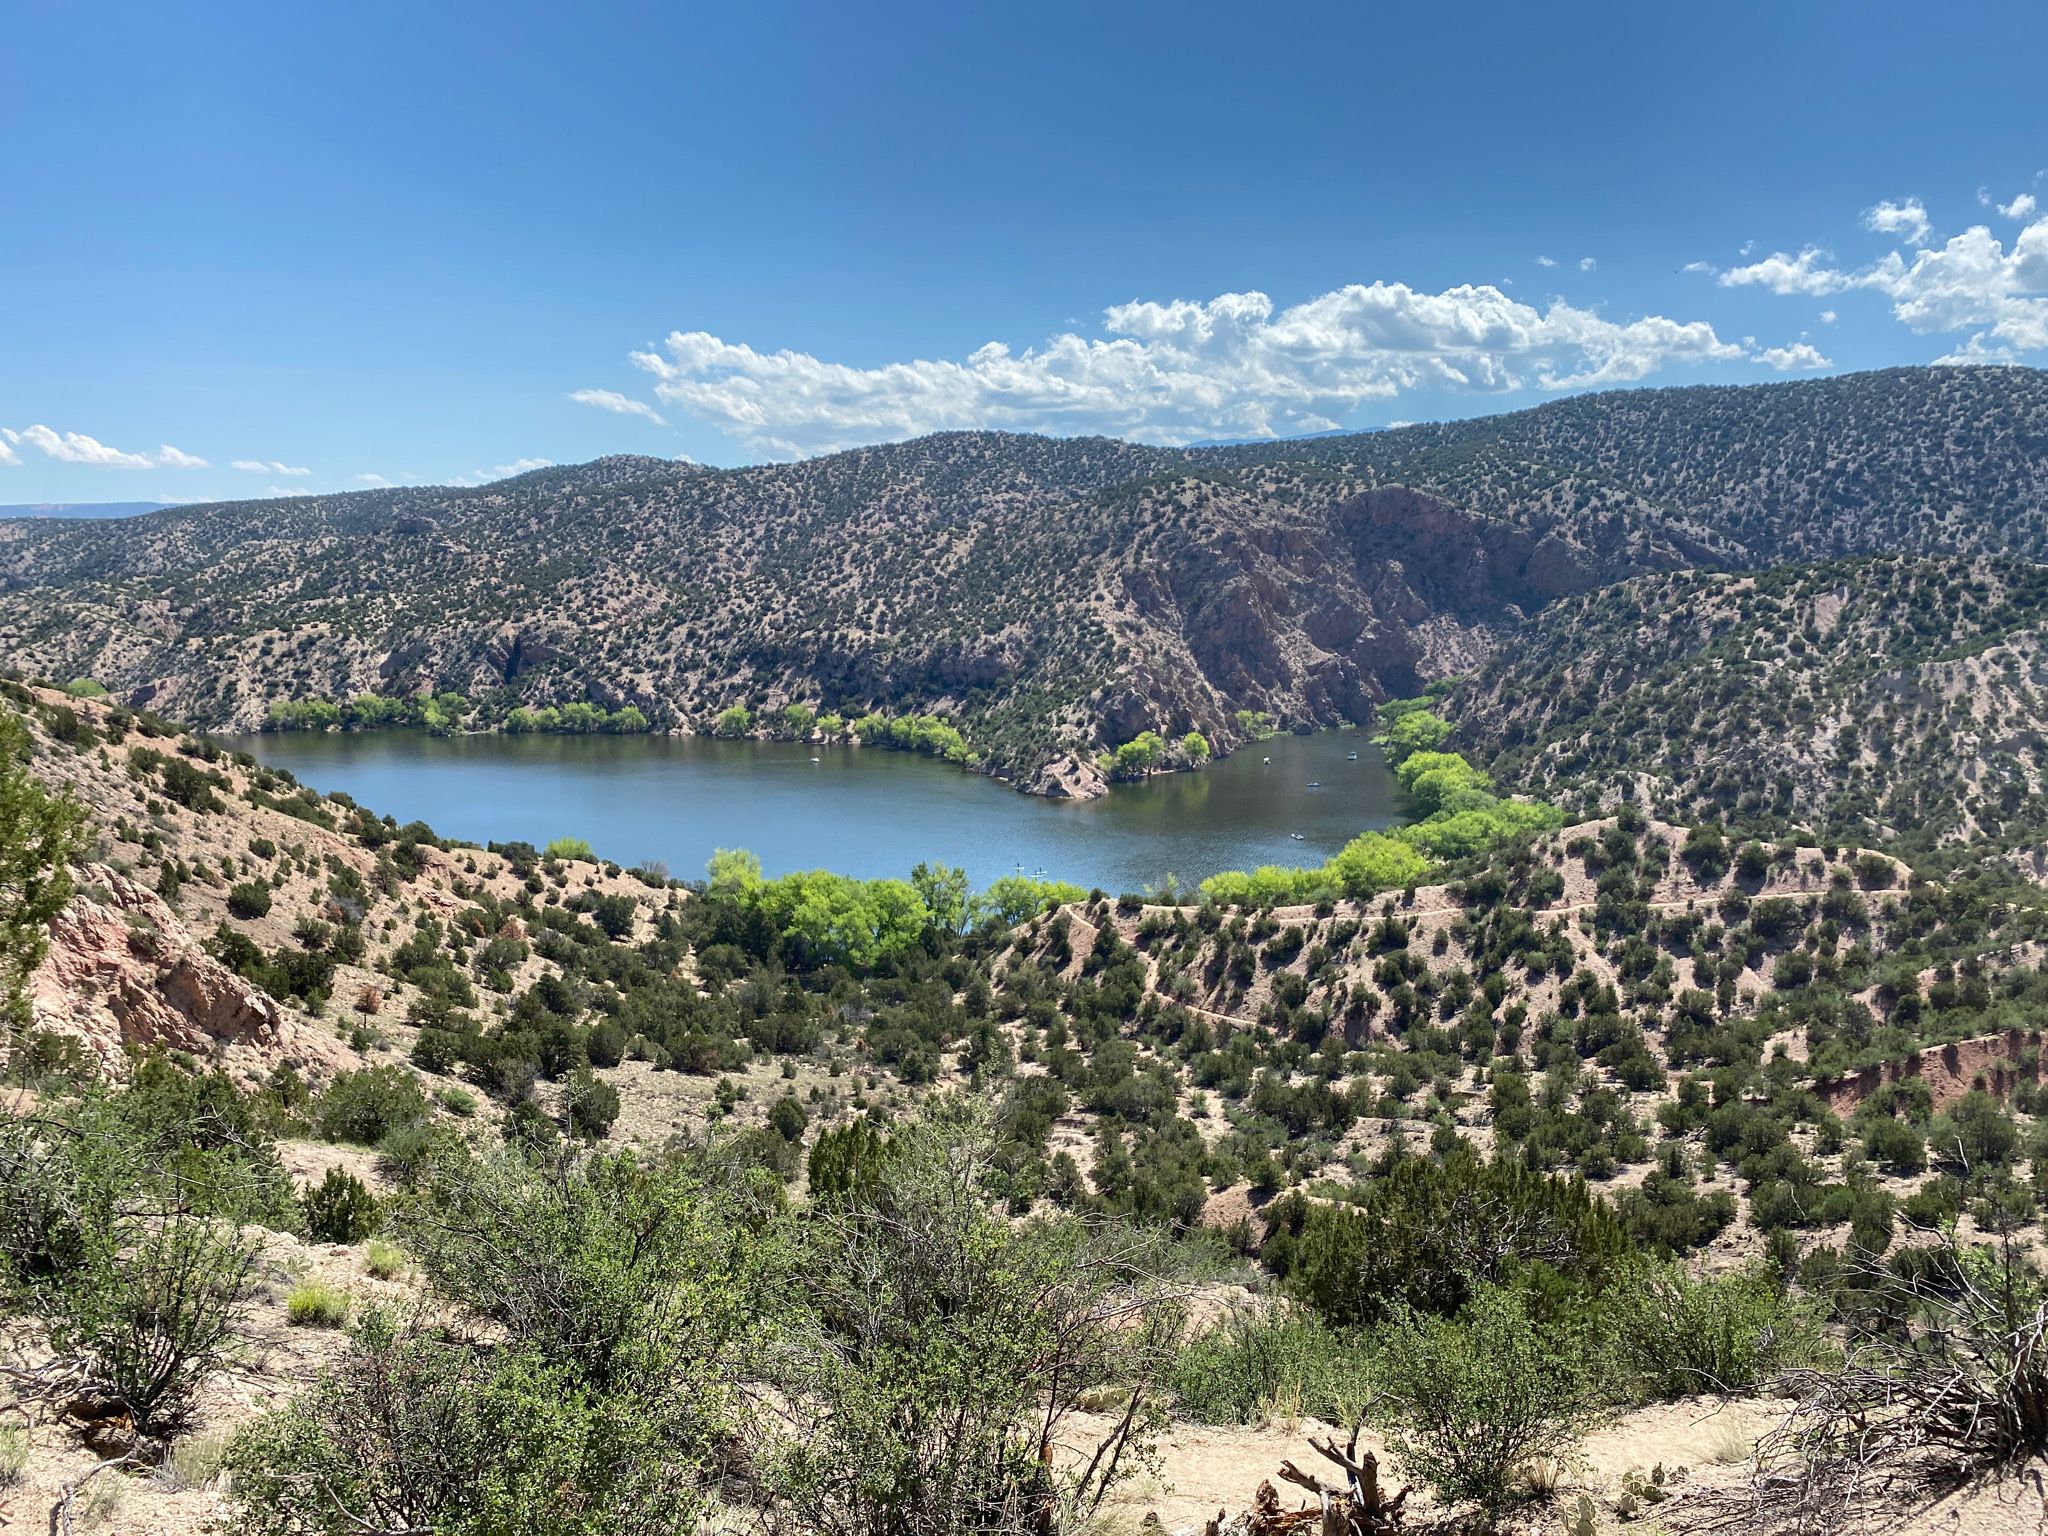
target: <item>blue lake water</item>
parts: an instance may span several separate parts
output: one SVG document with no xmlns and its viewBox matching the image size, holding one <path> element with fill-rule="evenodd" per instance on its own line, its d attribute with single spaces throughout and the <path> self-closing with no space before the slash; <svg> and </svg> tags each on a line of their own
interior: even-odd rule
<svg viewBox="0 0 2048 1536">
<path fill-rule="evenodd" d="M 1116 892 L 1141 890 L 1170 874 L 1191 883 L 1219 870 L 1269 863 L 1319 863 L 1359 832 L 1398 821 L 1397 787 L 1378 752 L 1360 731 L 1278 737 L 1193 772 L 1162 776 L 1081 804 L 1024 796 L 995 781 L 922 757 L 872 748 L 661 737 L 482 736 L 438 738 L 406 730 L 346 734 L 277 733 L 230 742 L 324 792 L 343 791 L 377 813 L 425 821 L 441 834 L 475 842 L 583 837 L 599 855 L 630 865 L 660 859 L 676 877 L 697 877 L 715 848 L 750 848 L 770 875 L 816 867 L 864 877 L 906 874 L 922 858 L 963 866 L 977 886 L 1021 870 Z"/>
</svg>

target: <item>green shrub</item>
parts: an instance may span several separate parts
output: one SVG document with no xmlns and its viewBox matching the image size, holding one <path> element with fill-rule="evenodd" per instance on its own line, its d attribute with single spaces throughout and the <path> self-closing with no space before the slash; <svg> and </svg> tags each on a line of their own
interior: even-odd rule
<svg viewBox="0 0 2048 1536">
<path fill-rule="evenodd" d="M 374 1147 L 394 1131 L 425 1119 L 429 1112 L 425 1097 L 414 1078 L 401 1067 L 382 1066 L 341 1073 L 313 1105 L 313 1123 L 321 1135 L 328 1140 Z"/>
<path fill-rule="evenodd" d="M 564 836 L 555 838 L 547 844 L 543 852 L 546 858 L 558 860 L 578 860 L 588 862 L 595 860 L 589 841 L 581 838 Z"/>
<path fill-rule="evenodd" d="M 1811 1364 L 1825 1356 L 1826 1345 L 1818 1320 L 1758 1266 L 1725 1276 L 1696 1278 L 1675 1262 L 1643 1273 L 1614 1288 L 1611 1323 L 1603 1331 L 1616 1341 L 1621 1367 L 1643 1397 L 1670 1399 L 1701 1394 L 1735 1394 L 1755 1389 L 1784 1366 Z"/>
<path fill-rule="evenodd" d="M 461 1062 L 465 1052 L 465 1037 L 451 1030 L 431 1026 L 421 1029 L 409 1054 L 412 1064 L 424 1071 L 440 1075 L 449 1075 Z"/>
<path fill-rule="evenodd" d="M 26 1429 L 10 1425 L 0 1427 L 0 1488 L 13 1486 L 21 1480 L 26 1467 L 30 1448 Z"/>
<path fill-rule="evenodd" d="M 616 1089 L 586 1068 L 580 1068 L 571 1077 L 567 1086 L 566 1101 L 570 1129 L 578 1136 L 591 1141 L 601 1140 L 608 1134 L 620 1111 L 620 1098 Z"/>
<path fill-rule="evenodd" d="M 1269 1306 L 1259 1310 L 1235 1308 L 1204 1333 L 1187 1342 L 1176 1359 L 1170 1379 L 1177 1415 L 1202 1423 L 1240 1425 L 1311 1415 L 1329 1422 L 1350 1422 L 1367 1396 L 1366 1351 L 1312 1317 Z"/>
<path fill-rule="evenodd" d="M 200 1386 L 224 1361 L 236 1338 L 254 1271 L 257 1244 L 230 1224 L 181 1213 L 160 1221 L 124 1219 L 90 1225 L 82 1257 L 50 1297 L 49 1336 L 55 1355 L 74 1361 L 83 1380 L 124 1407 L 138 1430 L 158 1435 L 183 1427 Z"/>
<path fill-rule="evenodd" d="M 369 1273 L 376 1278 L 386 1280 L 392 1279 L 403 1271 L 405 1261 L 402 1251 L 392 1244 L 379 1240 L 372 1240 L 365 1249 L 365 1265 Z"/>
<path fill-rule="evenodd" d="M 1479 1288 L 1456 1320 L 1405 1314 L 1381 1335 L 1370 1414 L 1401 1472 L 1427 1485 L 1438 1500 L 1449 1505 L 1472 1504 L 1488 1522 L 1517 1498 L 1522 1469 L 1538 1463 L 1568 1461 L 1596 1416 L 1594 1387 L 1583 1339 L 1551 1335 L 1538 1327 L 1523 1293 L 1501 1286 Z"/>
<path fill-rule="evenodd" d="M 1615 1213 L 1581 1181 L 1532 1173 L 1520 1163 L 1501 1159 L 1483 1161 L 1461 1145 L 1439 1164 L 1423 1157 L 1401 1157 L 1359 1190 L 1357 1205 L 1317 1203 L 1306 1206 L 1288 1277 L 1289 1288 L 1336 1326 L 1366 1326 L 1403 1307 L 1439 1316 L 1456 1315 L 1475 1285 L 1506 1279 L 1520 1266 L 1538 1259 L 1568 1280 L 1594 1287 L 1629 1253 L 1628 1240 Z"/>
<path fill-rule="evenodd" d="M 338 1328 L 346 1321 L 350 1308 L 350 1300 L 346 1293 L 322 1281 L 305 1281 L 294 1287 L 287 1298 L 287 1319 L 294 1326 Z"/>
<path fill-rule="evenodd" d="M 359 1510 L 376 1511 L 375 1529 L 483 1536 L 514 1530 L 572 1536 L 690 1531 L 705 1523 L 708 1438 L 726 1426 L 712 1406 L 722 1393 L 693 1374 L 643 1395 L 592 1393 L 568 1365 L 548 1360 L 516 1338 L 484 1351 L 436 1329 L 400 1328 L 374 1313 L 350 1341 L 338 1362 L 292 1402 L 243 1426 L 229 1450 L 229 1531 L 239 1536 L 364 1536 Z"/>
<path fill-rule="evenodd" d="M 463 1088 L 451 1086 L 441 1089 L 436 1095 L 436 1102 L 449 1113 L 461 1118 L 469 1118 L 475 1114 L 478 1102 L 476 1096 Z"/>
<path fill-rule="evenodd" d="M 253 920 L 267 915 L 272 906 L 272 894 L 269 886 L 261 881 L 243 881 L 231 887 L 227 896 L 228 911 L 235 917 L 246 920 Z"/>
<path fill-rule="evenodd" d="M 314 1241 L 352 1245 L 370 1235 L 379 1223 L 380 1211 L 377 1199 L 361 1180 L 339 1167 L 330 1167 L 321 1183 L 304 1191 L 300 1200 L 309 1235 Z"/>
<path fill-rule="evenodd" d="M 628 1043 L 625 1031 L 616 1023 L 605 1019 L 592 1028 L 586 1040 L 586 1052 L 591 1065 L 598 1068 L 616 1068 L 624 1059 Z"/>
<path fill-rule="evenodd" d="M 841 1201 L 865 1194 L 876 1186 L 889 1151 L 887 1139 L 865 1116 L 846 1125 L 822 1131 L 812 1144 L 808 1160 L 808 1186 L 813 1201 Z"/>
<path fill-rule="evenodd" d="M 856 1532 L 971 1530 L 989 1533 L 1084 1529 L 1123 1466 L 1140 1460 L 1165 1419 L 1160 1388 L 1184 1319 L 1155 1266 L 1159 1255 L 1126 1232 L 1104 1232 L 1073 1220 L 1014 1222 L 988 1205 L 996 1146 L 979 1105 L 898 1128 L 876 1180 L 807 1229 L 791 1281 L 801 1308 L 769 1385 L 787 1407 L 761 1460 L 770 1470 L 770 1496 L 797 1530 Z M 1042 1462 L 1041 1441 L 1076 1447 L 1076 1455 Z M 1092 1424 L 1084 1413 L 1125 1405 Z"/>
</svg>

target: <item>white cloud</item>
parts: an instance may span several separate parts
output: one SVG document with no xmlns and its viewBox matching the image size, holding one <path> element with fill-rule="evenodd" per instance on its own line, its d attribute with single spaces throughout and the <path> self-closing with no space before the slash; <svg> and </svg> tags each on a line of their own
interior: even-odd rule
<svg viewBox="0 0 2048 1536">
<path fill-rule="evenodd" d="M 544 468 L 552 467 L 555 461 L 545 458 L 532 457 L 518 459 L 509 464 L 501 465 L 491 469 L 477 468 L 467 475 L 455 477 L 452 483 L 459 486 L 474 487 Z"/>
<path fill-rule="evenodd" d="M 1295 433 L 1343 416 L 1363 403 L 1426 387 L 1497 394 L 1528 386 L 1561 389 L 1638 380 L 1665 366 L 1740 360 L 1744 349 L 1720 339 L 1708 323 L 1652 316 L 1621 323 L 1559 300 L 1540 310 L 1488 284 L 1421 293 L 1397 282 L 1343 287 L 1283 310 L 1259 292 L 1224 294 L 1208 301 L 1132 301 L 1104 311 L 1103 338 L 1064 332 L 1021 354 L 993 341 L 957 361 L 921 359 L 863 368 L 789 351 L 767 353 L 703 332 L 673 332 L 658 351 L 631 354 L 635 364 L 654 376 L 656 397 L 720 428 L 756 450 L 785 457 L 946 429 L 992 427 L 1059 432 L 1103 432 L 1166 443 Z"/>
<path fill-rule="evenodd" d="M 293 477 L 303 477 L 312 474 L 309 468 L 289 466 L 277 461 L 263 461 L 240 459 L 232 461 L 231 467 L 237 471 Z"/>
<path fill-rule="evenodd" d="M 617 414 L 640 416 L 658 425 L 667 425 L 665 420 L 652 406 L 614 391 L 599 389 L 580 389 L 569 394 L 570 400 Z"/>
<path fill-rule="evenodd" d="M 7 441 L 0 441 L 0 465 L 20 466 L 21 461 L 18 455 Z"/>
<path fill-rule="evenodd" d="M 1979 333 L 1972 336 L 1950 352 L 1934 359 L 1935 366 L 1992 365 L 2003 365 L 2016 361 L 2017 353 L 2010 347 L 1988 341 L 1984 333 Z"/>
<path fill-rule="evenodd" d="M 1696 260 L 1684 264 L 1681 270 L 1686 273 L 1693 274 L 1715 274 L 1718 269 L 1708 262 Z"/>
<path fill-rule="evenodd" d="M 2026 353 L 2048 350 L 2048 218 L 2040 218 L 2016 232 L 2009 249 L 1986 225 L 1974 225 L 1936 245 L 1925 245 L 1908 255 L 1896 249 L 1860 270 L 1839 269 L 1825 250 L 1809 246 L 1795 258 L 1779 252 L 1755 264 L 1721 274 L 1723 285 L 1758 284 L 1780 294 L 1821 296 L 1856 290 L 1872 291 L 1889 300 L 1894 318 L 1919 335 L 1973 333 L 1942 362 L 2006 361 Z M 1913 202 L 1918 220 L 1896 214 L 1898 205 L 1879 205 L 1895 211 L 1891 222 L 1906 241 L 1926 237 L 1925 213 Z"/>
<path fill-rule="evenodd" d="M 397 482 L 375 473 L 365 472 L 355 475 L 356 482 L 374 488 L 388 488 L 394 486 Z"/>
<path fill-rule="evenodd" d="M 1918 199 L 1910 197 L 1896 202 L 1887 199 L 1865 211 L 1863 218 L 1865 228 L 1875 232 L 1896 235 L 1915 247 L 1924 245 L 1929 238 L 1931 227 L 1927 212 Z"/>
<path fill-rule="evenodd" d="M 2033 214 L 2039 205 L 2031 192 L 2021 192 L 2008 203 L 1997 205 L 1996 211 L 2003 217 L 2012 220 L 2024 220 Z"/>
<path fill-rule="evenodd" d="M 1832 309 L 1820 310 L 1818 318 L 1822 324 L 1834 324 L 1838 318 L 1837 310 Z"/>
<path fill-rule="evenodd" d="M 1779 371 L 1806 370 L 1830 367 L 1832 362 L 1809 343 L 1801 342 L 1765 349 L 1757 354 L 1757 360 Z"/>
<path fill-rule="evenodd" d="M 164 443 L 155 454 L 125 452 L 78 432 L 59 433 L 45 425 L 37 424 L 23 429 L 0 429 L 0 433 L 10 445 L 29 444 L 50 458 L 66 463 L 119 468 L 208 468 L 207 461 Z"/>
<path fill-rule="evenodd" d="M 1578 266 L 1582 272 L 1591 272 L 1597 268 L 1597 259 L 1591 256 L 1586 256 L 1579 259 Z"/>
<path fill-rule="evenodd" d="M 1722 286 L 1762 285 L 1779 294 L 1803 294 L 1815 296 L 1837 292 L 1847 285 L 1843 276 L 1828 265 L 1833 259 L 1831 253 L 1819 247 L 1809 245 L 1795 258 L 1780 251 L 1750 265 L 1728 269 L 1719 276 Z"/>
<path fill-rule="evenodd" d="M 1548 268 L 1554 268 L 1557 264 L 1556 260 L 1546 255 L 1538 255 L 1536 258 L 1536 263 L 1539 267 Z"/>
</svg>

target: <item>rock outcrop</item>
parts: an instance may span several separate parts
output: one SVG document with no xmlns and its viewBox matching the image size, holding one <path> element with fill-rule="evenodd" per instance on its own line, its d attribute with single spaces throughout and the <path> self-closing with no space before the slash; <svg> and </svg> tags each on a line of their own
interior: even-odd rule
<svg viewBox="0 0 2048 1536">
<path fill-rule="evenodd" d="M 79 1039 L 104 1067 L 118 1067 L 127 1046 L 163 1046 L 207 1057 L 236 1046 L 273 1055 L 284 1045 L 288 1027 L 285 1011 L 273 998 L 204 952 L 180 920 L 158 896 L 105 865 L 89 865 L 81 871 L 80 892 L 51 925 L 49 951 L 29 982 L 30 1002 L 36 1025 Z"/>
<path fill-rule="evenodd" d="M 1845 1115 L 1884 1086 L 1914 1078 L 1926 1083 L 1934 1112 L 1940 1113 L 1973 1090 L 1981 1090 L 2003 1099 L 2020 1085 L 2041 1082 L 2044 1072 L 2042 1032 L 2011 1030 L 1925 1049 L 1901 1059 L 1868 1067 L 1816 1085 L 1816 1094 L 1837 1114 Z"/>
<path fill-rule="evenodd" d="M 1090 800 L 1107 792 L 1108 784 L 1101 772 L 1094 764 L 1072 753 L 1068 753 L 1045 764 L 1026 786 L 1027 792 L 1056 799 Z"/>
</svg>

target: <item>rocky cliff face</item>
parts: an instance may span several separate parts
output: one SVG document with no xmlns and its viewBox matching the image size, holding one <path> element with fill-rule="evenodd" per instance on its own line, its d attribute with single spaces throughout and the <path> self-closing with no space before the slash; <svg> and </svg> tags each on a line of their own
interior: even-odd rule
<svg viewBox="0 0 2048 1536">
<path fill-rule="evenodd" d="M 1265 710 L 1283 722 L 1320 725 L 1369 719 L 1376 704 L 1478 662 L 1541 605 L 1675 560 L 1669 553 L 1590 550 L 1569 537 L 1478 515 L 1408 487 L 1369 488 L 1322 505 L 1292 506 L 1271 487 L 1218 493 L 1205 519 L 1164 560 L 1127 562 L 1105 604 L 1125 641 L 1123 673 L 1095 704 L 1105 735 L 1115 740 L 1185 721 L 1227 745 L 1236 738 L 1232 715 L 1239 707 Z"/>
<path fill-rule="evenodd" d="M 154 894 L 106 865 L 89 865 L 80 870 L 80 892 L 51 925 L 48 954 L 29 981 L 29 998 L 35 1026 L 78 1040 L 105 1070 L 119 1069 L 127 1047 L 162 1047 L 260 1070 L 284 1056 L 346 1061 L 341 1045 L 298 1026 L 273 998 L 206 954 L 179 918 Z"/>
</svg>

